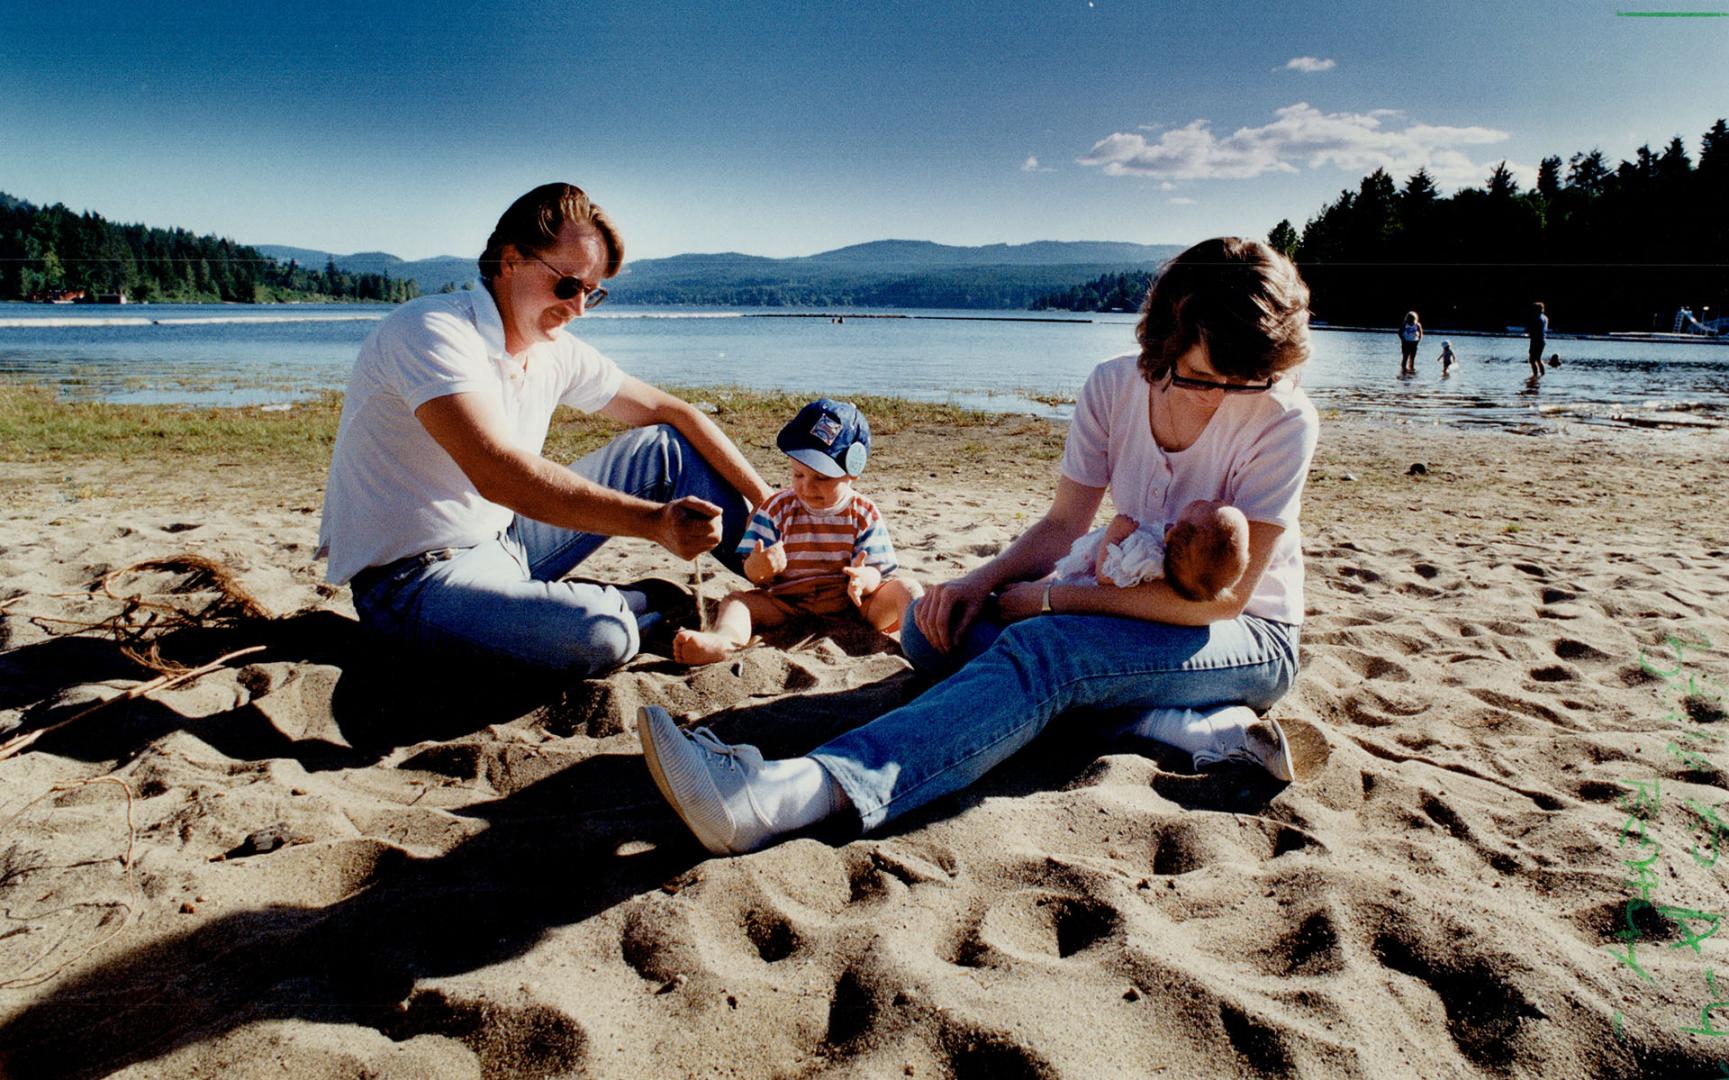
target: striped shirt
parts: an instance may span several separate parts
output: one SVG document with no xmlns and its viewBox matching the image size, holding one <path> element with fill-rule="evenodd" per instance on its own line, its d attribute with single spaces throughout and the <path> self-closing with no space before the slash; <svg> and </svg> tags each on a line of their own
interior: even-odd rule
<svg viewBox="0 0 1729 1080">
<path fill-rule="evenodd" d="M 861 551 L 866 553 L 866 564 L 876 567 L 885 579 L 895 572 L 897 565 L 890 537 L 875 503 L 855 491 L 845 505 L 830 513 L 811 513 L 789 487 L 777 491 L 757 509 L 737 549 L 740 554 L 748 555 L 760 539 L 765 548 L 782 541 L 788 562 L 781 581 L 841 572 Z"/>
</svg>

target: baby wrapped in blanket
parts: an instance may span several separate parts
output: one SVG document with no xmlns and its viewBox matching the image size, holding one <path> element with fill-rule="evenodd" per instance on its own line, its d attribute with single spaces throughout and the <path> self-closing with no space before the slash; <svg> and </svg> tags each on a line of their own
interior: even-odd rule
<svg viewBox="0 0 1729 1080">
<path fill-rule="evenodd" d="M 1194 601 L 1211 600 L 1240 580 L 1248 563 L 1248 525 L 1243 513 L 1221 502 L 1197 500 L 1186 505 L 1170 527 L 1144 526 L 1125 515 L 1117 515 L 1108 525 L 1079 537 L 1053 570 L 1057 583 L 1128 587 L 1163 577 L 1181 597 Z"/>
</svg>

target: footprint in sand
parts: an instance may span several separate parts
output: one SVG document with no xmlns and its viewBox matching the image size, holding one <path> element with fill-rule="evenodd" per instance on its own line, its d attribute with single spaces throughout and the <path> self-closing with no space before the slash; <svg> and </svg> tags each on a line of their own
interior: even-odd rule
<svg viewBox="0 0 1729 1080">
<path fill-rule="evenodd" d="M 1553 642 L 1552 649 L 1558 658 L 1569 661 L 1585 661 L 1593 663 L 1601 663 L 1615 659 L 1612 655 L 1583 641 L 1567 638 L 1560 638 Z"/>
<path fill-rule="evenodd" d="M 477 1055 L 481 1076 L 553 1077 L 579 1072 L 587 1056 L 588 1035 L 565 1012 L 543 1005 L 512 1006 L 487 998 L 464 998 L 438 989 L 417 990 L 398 1010 L 378 1010 L 387 1017 L 377 1030 L 398 1044 L 423 1034 L 457 1039 Z"/>
<path fill-rule="evenodd" d="M 1463 1055 L 1481 1068 L 1504 1069 L 1517 1056 L 1513 1041 L 1522 1034 L 1527 1020 L 1544 1019 L 1546 1015 L 1506 978 L 1492 958 L 1461 956 L 1451 944 L 1443 949 L 1432 949 L 1428 944 L 1398 931 L 1377 936 L 1371 950 L 1382 964 L 1393 971 L 1427 985 L 1438 997 L 1447 1015 L 1447 1030 Z"/>
<path fill-rule="evenodd" d="M 1122 922 L 1120 914 L 1109 904 L 1094 897 L 1023 888 L 1010 893 L 991 903 L 971 930 L 962 934 L 949 954 L 958 966 L 986 966 L 1018 958 L 1055 957 L 1062 960 L 1076 955 L 1119 932 Z"/>
<path fill-rule="evenodd" d="M 1338 973 L 1344 969 L 1345 961 L 1333 913 L 1325 908 L 1307 913 L 1292 924 L 1296 912 L 1281 911 L 1286 927 L 1266 948 L 1252 955 L 1251 960 L 1264 974 L 1278 978 L 1297 976 L 1323 976 Z"/>
<path fill-rule="evenodd" d="M 1397 682 L 1409 682 L 1413 677 L 1411 671 L 1402 665 L 1379 655 L 1357 649 L 1339 648 L 1332 654 L 1343 662 L 1352 672 L 1365 679 L 1378 679 Z"/>
</svg>

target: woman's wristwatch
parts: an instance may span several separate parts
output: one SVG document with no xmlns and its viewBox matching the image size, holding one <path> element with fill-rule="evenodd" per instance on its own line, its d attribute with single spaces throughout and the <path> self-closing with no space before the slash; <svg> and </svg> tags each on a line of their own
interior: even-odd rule
<svg viewBox="0 0 1729 1080">
<path fill-rule="evenodd" d="M 1051 591 L 1054 583 L 1048 583 L 1044 586 L 1040 614 L 1053 614 L 1053 609 L 1051 603 Z"/>
</svg>

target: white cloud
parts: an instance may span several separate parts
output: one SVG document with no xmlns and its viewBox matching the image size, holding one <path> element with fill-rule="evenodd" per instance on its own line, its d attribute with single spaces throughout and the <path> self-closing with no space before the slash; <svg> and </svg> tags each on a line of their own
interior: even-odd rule
<svg viewBox="0 0 1729 1080">
<path fill-rule="evenodd" d="M 1190 197 L 1177 196 L 1169 199 L 1169 203 L 1175 205 L 1197 205 L 1197 200 Z"/>
<path fill-rule="evenodd" d="M 1316 73 L 1330 70 L 1336 67 L 1336 61 L 1330 58 L 1324 59 L 1308 56 L 1301 56 L 1290 59 L 1285 66 L 1285 70 L 1293 70 L 1305 73 Z"/>
<path fill-rule="evenodd" d="M 1029 155 L 1021 166 L 1021 171 L 1026 172 L 1050 172 L 1055 171 L 1053 168 L 1040 165 L 1039 159 L 1034 155 Z"/>
<path fill-rule="evenodd" d="M 1395 115 L 1390 111 L 1324 113 L 1303 101 L 1277 110 L 1273 121 L 1260 127 L 1242 127 L 1221 140 L 1202 118 L 1150 140 L 1139 134 L 1116 132 L 1098 141 L 1077 163 L 1101 168 L 1109 176 L 1144 176 L 1163 180 L 1248 179 L 1272 172 L 1293 172 L 1330 165 L 1352 172 L 1365 172 L 1381 166 L 1399 178 L 1425 167 L 1440 186 L 1482 183 L 1492 163 L 1476 163 L 1461 148 L 1503 142 L 1510 134 L 1493 128 L 1411 124 L 1395 131 L 1384 123 Z"/>
</svg>

